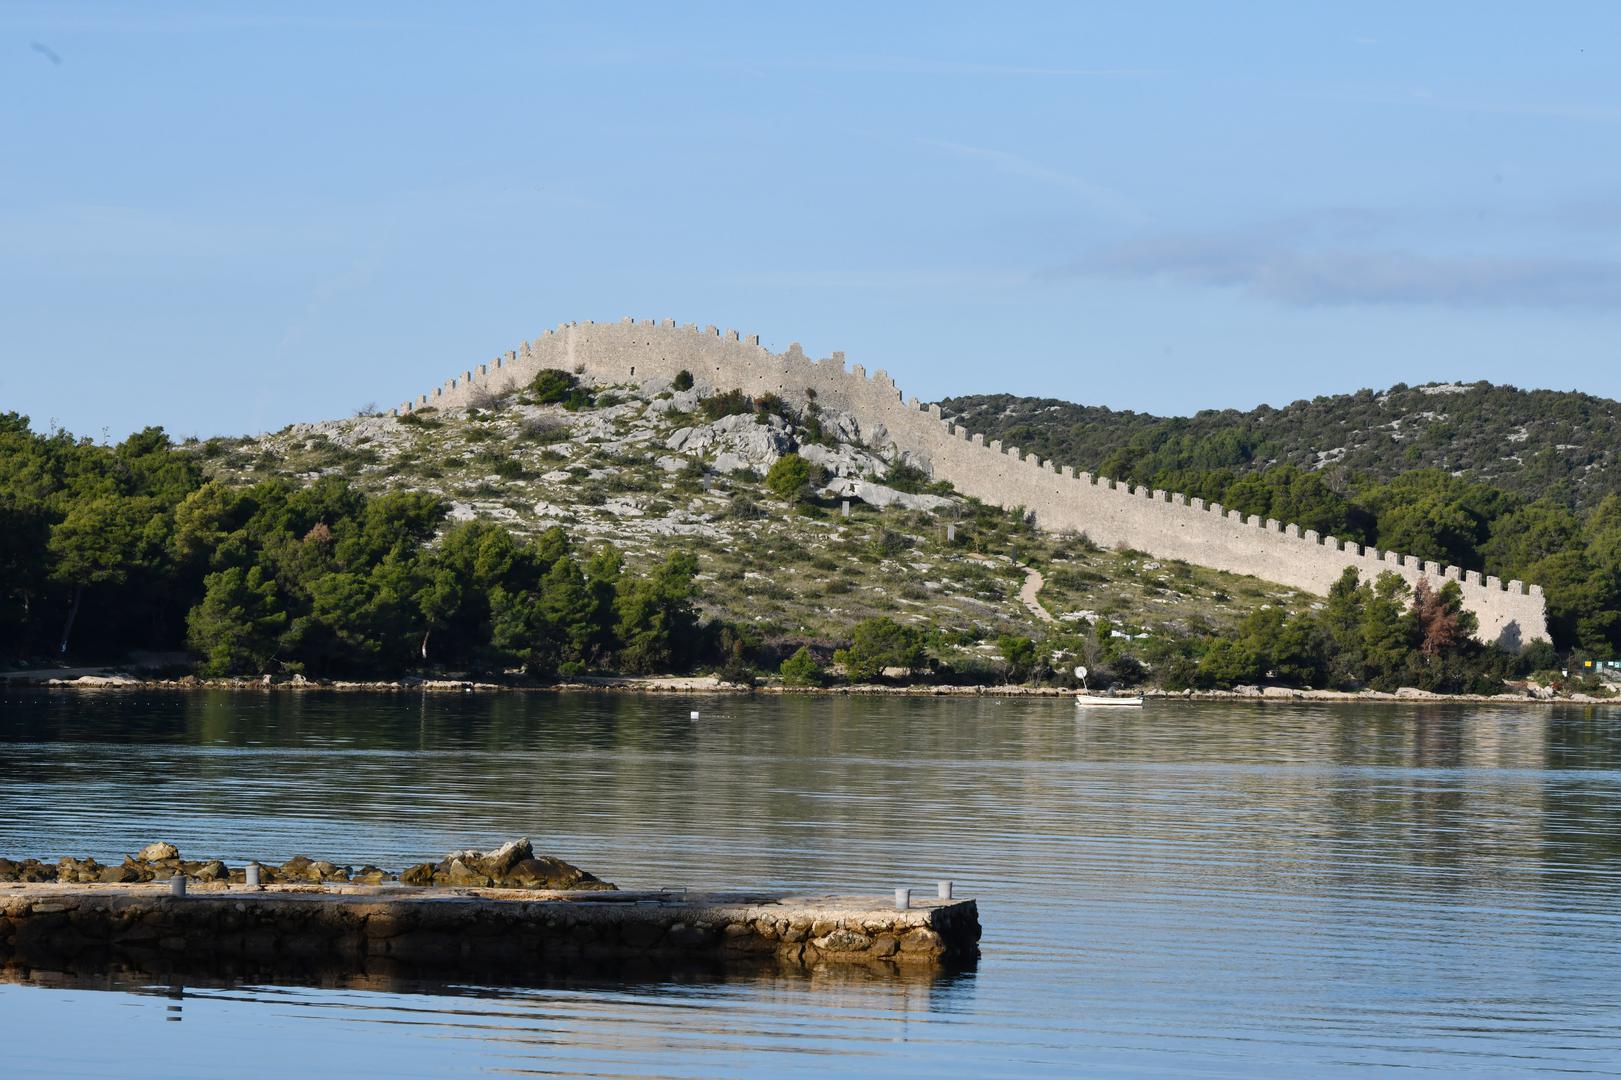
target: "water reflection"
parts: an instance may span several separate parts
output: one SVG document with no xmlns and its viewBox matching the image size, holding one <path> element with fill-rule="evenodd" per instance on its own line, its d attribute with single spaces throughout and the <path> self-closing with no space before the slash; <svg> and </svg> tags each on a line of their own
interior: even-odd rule
<svg viewBox="0 0 1621 1080">
<path fill-rule="evenodd" d="M 642 1075 L 927 1071 L 939 1075 L 1094 1072 L 1213 1076 L 1351 1075 L 1385 1065 L 1502 1076 L 1542 1071 L 1614 1076 L 1621 1057 L 1621 917 L 1621 714 L 1610 708 L 1421 705 L 1390 707 L 1164 703 L 1132 718 L 1080 717 L 1067 701 L 637 698 L 605 696 L 356 696 L 332 694 L 52 694 L 0 691 L 0 854 L 119 856 L 153 839 L 172 839 L 189 855 L 281 860 L 296 853 L 393 866 L 518 834 L 623 885 L 877 890 L 950 878 L 979 899 L 986 932 L 978 970 L 922 984 L 832 974 L 701 978 L 664 972 L 502 987 L 313 979 L 287 986 L 247 973 L 170 982 L 160 973 L 77 973 L 90 982 L 0 986 L 0 1013 L 30 1053 L 84 1021 L 138 1037 L 129 1004 L 179 985 L 186 1023 L 228 1055 L 292 1040 L 332 1065 L 426 1076 L 482 1070 Z M 220 1059 L 203 1058 L 162 1075 L 216 1075 Z M 74 1046 L 75 1066 L 94 1072 L 96 1052 Z"/>
</svg>

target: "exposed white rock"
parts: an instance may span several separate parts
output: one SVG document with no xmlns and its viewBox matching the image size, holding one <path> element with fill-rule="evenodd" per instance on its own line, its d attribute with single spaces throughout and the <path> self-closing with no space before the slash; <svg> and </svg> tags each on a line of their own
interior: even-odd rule
<svg viewBox="0 0 1621 1080">
<path fill-rule="evenodd" d="M 662 414 L 673 411 L 680 412 L 692 412 L 697 406 L 699 398 L 697 389 L 692 389 L 685 391 L 676 392 L 669 398 L 653 400 L 648 407 L 650 412 L 657 414 Z"/>
<path fill-rule="evenodd" d="M 679 429 L 664 442 L 668 449 L 688 454 L 714 454 L 714 471 L 728 473 L 745 469 L 762 474 L 783 455 L 794 450 L 795 442 L 788 424 L 774 414 L 764 423 L 757 422 L 754 414 L 726 416 L 709 424 Z"/>
<path fill-rule="evenodd" d="M 804 444 L 797 450 L 801 456 L 811 463 L 821 467 L 833 476 L 852 476 L 881 475 L 887 470 L 887 465 L 882 458 L 862 448 L 843 443 L 831 447 L 819 444 Z"/>
<path fill-rule="evenodd" d="M 833 498 L 853 498 L 877 507 L 898 506 L 913 510 L 933 511 L 952 504 L 952 498 L 934 495 L 907 493 L 872 481 L 849 477 L 833 478 L 821 494 Z"/>
</svg>

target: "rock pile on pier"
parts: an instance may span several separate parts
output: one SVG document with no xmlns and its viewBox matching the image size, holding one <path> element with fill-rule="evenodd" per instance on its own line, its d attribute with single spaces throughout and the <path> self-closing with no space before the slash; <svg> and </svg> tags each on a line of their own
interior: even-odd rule
<svg viewBox="0 0 1621 1080">
<path fill-rule="evenodd" d="M 560 890 L 612 890 L 617 887 L 563 860 L 534 854 L 530 839 L 514 840 L 486 853 L 470 849 L 451 853 L 438 863 L 422 863 L 397 875 L 369 864 L 358 867 L 297 855 L 278 865 L 260 863 L 259 881 L 264 884 L 328 883 L 375 884 L 397 880 L 409 885 L 441 885 Z M 92 857 L 67 857 L 54 861 L 0 858 L 0 882 L 83 884 L 129 884 L 167 880 L 178 875 L 203 885 L 214 883 L 244 884 L 246 866 L 229 867 L 221 859 L 185 860 L 173 843 L 158 842 L 147 845 L 118 864 L 104 865 Z"/>
<path fill-rule="evenodd" d="M 470 849 L 450 853 L 437 863 L 425 863 L 410 867 L 399 876 L 404 884 L 563 890 L 615 890 L 616 886 L 562 860 L 546 856 L 535 857 L 530 839 L 525 838 L 508 842 L 487 852 Z"/>
</svg>

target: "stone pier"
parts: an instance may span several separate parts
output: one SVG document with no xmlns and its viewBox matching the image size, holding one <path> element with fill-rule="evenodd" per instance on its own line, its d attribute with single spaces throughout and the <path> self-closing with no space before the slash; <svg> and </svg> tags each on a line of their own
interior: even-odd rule
<svg viewBox="0 0 1621 1080">
<path fill-rule="evenodd" d="M 335 965 L 392 962 L 423 973 L 501 973 L 520 976 L 549 974 L 583 961 L 733 962 L 809 968 L 850 964 L 900 973 L 973 959 L 981 927 L 974 900 L 915 899 L 907 910 L 896 910 L 892 898 L 717 892 L 569 891 L 315 884 L 191 886 L 183 896 L 172 896 L 167 882 L 132 884 L 0 884 L 0 963 L 48 966 L 108 955 L 137 961 L 198 959 L 272 964 L 279 960 Z"/>
</svg>

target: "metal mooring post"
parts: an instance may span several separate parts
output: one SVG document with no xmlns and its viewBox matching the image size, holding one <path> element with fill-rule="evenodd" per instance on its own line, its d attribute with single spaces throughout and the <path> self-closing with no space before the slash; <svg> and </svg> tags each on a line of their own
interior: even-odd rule
<svg viewBox="0 0 1621 1080">
<path fill-rule="evenodd" d="M 260 874 L 261 870 L 260 865 L 256 862 L 250 862 L 245 869 L 245 883 L 248 887 L 257 888 L 261 886 Z"/>
<path fill-rule="evenodd" d="M 949 880 L 942 880 L 937 883 L 937 894 L 939 899 L 948 900 L 953 898 L 953 882 Z"/>
<path fill-rule="evenodd" d="M 906 910 L 910 908 L 910 900 L 911 888 L 895 888 L 895 906 L 897 910 Z"/>
<path fill-rule="evenodd" d="M 184 897 L 186 894 L 186 877 L 182 874 L 175 874 L 170 878 L 169 885 L 169 893 L 171 897 Z"/>
</svg>

